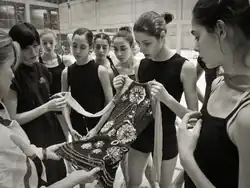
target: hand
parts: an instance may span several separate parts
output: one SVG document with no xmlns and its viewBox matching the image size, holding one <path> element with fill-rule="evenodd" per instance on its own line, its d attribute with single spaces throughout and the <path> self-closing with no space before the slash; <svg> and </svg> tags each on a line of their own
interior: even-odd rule
<svg viewBox="0 0 250 188">
<path fill-rule="evenodd" d="M 125 82 L 126 76 L 124 75 L 120 75 L 116 76 L 113 80 L 113 85 L 117 92 L 118 91 L 119 91 L 123 86 Z"/>
<path fill-rule="evenodd" d="M 65 144 L 66 143 L 60 143 L 62 144 L 57 144 L 50 146 L 47 148 L 46 147 L 47 155 L 47 159 L 55 160 L 59 160 L 62 158 L 55 154 L 55 151 L 59 149 L 58 148 Z"/>
<path fill-rule="evenodd" d="M 64 96 L 56 95 L 56 97 L 54 96 L 55 97 L 46 103 L 46 108 L 48 112 L 53 111 L 61 111 L 65 108 L 67 104 L 67 100 Z"/>
<path fill-rule="evenodd" d="M 50 95 L 50 99 L 52 99 L 64 97 L 69 93 L 67 92 L 60 92 L 55 94 L 51 96 Z"/>
<path fill-rule="evenodd" d="M 194 117 L 195 118 L 197 119 L 201 117 L 201 113 L 199 112 L 191 112 L 187 114 L 186 114 L 179 125 L 179 129 L 177 135 L 178 141 L 178 145 L 180 157 L 181 159 L 186 157 L 193 156 L 193 153 L 196 147 L 198 138 L 200 133 L 202 120 L 200 118 L 197 122 L 192 131 L 188 130 L 188 126 L 190 119 L 192 122 Z"/>
<path fill-rule="evenodd" d="M 165 88 L 162 84 L 154 80 L 149 82 L 151 95 L 157 99 L 161 101 L 163 101 L 167 98 L 165 97 L 170 95 L 169 94 Z"/>
<path fill-rule="evenodd" d="M 84 170 L 80 170 L 74 171 L 69 175 L 72 175 L 73 178 L 77 180 L 76 181 L 77 185 L 80 184 L 92 183 L 96 178 L 95 176 L 97 172 L 98 173 L 100 170 L 100 168 L 98 167 L 96 168 L 95 168 L 88 172 Z"/>
<path fill-rule="evenodd" d="M 82 139 L 84 137 L 82 135 L 78 133 L 75 129 L 71 129 L 70 132 L 70 133 L 72 137 L 73 141 L 78 141 Z"/>
<path fill-rule="evenodd" d="M 88 140 L 92 138 L 97 135 L 97 130 L 94 128 L 90 130 L 86 136 L 81 139 L 83 140 Z"/>
</svg>

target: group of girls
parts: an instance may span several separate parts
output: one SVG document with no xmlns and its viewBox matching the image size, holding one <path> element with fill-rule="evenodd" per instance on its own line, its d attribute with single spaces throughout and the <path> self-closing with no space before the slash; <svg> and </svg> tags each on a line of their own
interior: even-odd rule
<svg viewBox="0 0 250 188">
<path fill-rule="evenodd" d="M 75 139 L 83 136 L 88 139 L 98 134 L 100 127 L 96 126 L 100 119 L 83 117 L 67 107 L 67 98 L 58 92 L 63 91 L 69 91 L 82 107 L 91 113 L 95 113 L 101 110 L 111 101 L 113 96 L 123 85 L 127 76 L 140 83 L 148 83 L 152 97 L 161 101 L 163 140 L 161 171 L 160 182 L 156 182 L 153 175 L 153 166 L 151 158 L 151 154 L 154 149 L 154 122 L 150 122 L 132 145 L 128 153 L 121 162 L 126 187 L 136 188 L 141 185 L 143 175 L 145 171 L 152 187 L 168 188 L 172 186 L 179 187 L 185 182 L 185 188 L 250 188 L 250 181 L 248 177 L 250 170 L 250 152 L 248 144 L 250 140 L 250 130 L 248 121 L 249 111 L 250 68 L 249 57 L 249 40 L 250 26 L 246 24 L 250 15 L 249 0 L 198 0 L 192 11 L 192 33 L 195 37 L 197 50 L 200 56 L 199 60 L 205 61 L 205 70 L 214 69 L 215 76 L 208 81 L 215 80 L 208 85 L 202 109 L 198 112 L 198 101 L 196 87 L 197 75 L 195 66 L 185 58 L 169 49 L 166 42 L 167 24 L 171 22 L 173 18 L 172 14 L 166 13 L 161 15 L 153 11 L 143 13 L 135 22 L 133 28 L 133 34 L 126 28 L 121 28 L 111 40 L 106 34 L 102 33 L 95 35 L 87 28 L 79 28 L 73 33 L 72 42 L 72 50 L 76 61 L 71 65 L 64 63 L 62 57 L 55 54 L 54 49 L 56 38 L 52 31 L 46 31 L 40 35 L 32 24 L 26 23 L 20 23 L 15 25 L 10 29 L 9 34 L 1 33 L 0 50 L 1 71 L 0 92 L 3 103 L 1 103 L 1 123 L 1 139 L 0 150 L 2 174 L 0 180 L 1 187 L 37 187 L 42 185 L 52 187 L 72 187 L 77 184 L 85 184 L 100 169 L 96 168 L 92 172 L 75 171 L 67 177 L 64 161 L 56 156 L 54 152 L 59 146 L 58 144 L 67 140 L 68 132 Z M 171 184 L 178 153 L 184 170 L 178 178 L 177 183 Z M 133 51 L 137 44 L 145 57 L 140 61 L 134 57 Z M 108 55 L 111 45 L 119 62 L 114 62 Z M 70 123 L 63 123 L 60 111 L 65 110 Z M 215 79 L 217 70 L 220 65 L 224 69 L 224 75 Z M 9 168 L 4 161 L 20 162 L 15 168 Z M 42 181 L 42 170 L 43 166 L 41 160 L 46 168 L 47 182 Z M 176 132 L 175 121 L 177 115 L 183 120 L 178 126 L 178 132 Z M 180 99 L 184 92 L 187 108 L 180 104 Z M 39 59 L 39 52 L 40 44 L 45 51 Z M 96 60 L 90 54 L 92 48 L 96 55 Z M 191 121 L 197 120 L 196 125 L 190 126 Z M 19 54 L 18 47 L 20 51 L 20 64 L 18 64 Z M 35 168 L 37 172 L 28 171 Z M 36 145 L 31 147 L 30 143 Z"/>
</svg>

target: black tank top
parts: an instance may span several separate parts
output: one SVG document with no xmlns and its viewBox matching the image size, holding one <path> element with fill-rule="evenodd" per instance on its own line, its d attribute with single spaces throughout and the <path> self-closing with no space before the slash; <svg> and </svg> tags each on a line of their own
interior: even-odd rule
<svg viewBox="0 0 250 188">
<path fill-rule="evenodd" d="M 96 61 L 92 60 L 85 65 L 78 65 L 75 63 L 68 68 L 68 84 L 71 89 L 71 94 L 84 109 L 91 113 L 95 113 L 103 109 L 105 105 L 105 98 L 103 89 L 98 74 L 98 69 L 99 65 L 94 62 Z M 88 130 L 92 129 L 98 122 L 99 118 L 85 118 L 73 110 L 71 112 L 71 119 L 73 127 L 81 134 L 86 134 Z"/>
<path fill-rule="evenodd" d="M 196 161 L 199 167 L 212 184 L 217 188 L 238 188 L 239 159 L 238 154 L 237 148 L 234 144 L 230 139 L 227 132 L 227 122 L 246 102 L 250 100 L 250 98 L 245 98 L 240 103 L 225 119 L 212 116 L 208 113 L 207 108 L 203 107 L 201 111 L 202 115 L 203 122 L 201 130 L 196 149 L 194 155 Z M 185 188 L 197 188 L 187 174 L 185 174 Z"/>
<path fill-rule="evenodd" d="M 165 61 L 157 62 L 147 59 L 143 59 L 140 64 L 138 72 L 138 76 L 139 82 L 143 83 L 154 80 L 154 79 L 164 85 L 164 86 L 171 96 L 172 96 L 179 102 L 182 96 L 183 92 L 183 85 L 181 81 L 180 74 L 181 76 L 182 67 L 186 59 L 176 53 L 175 55 L 174 55 L 169 59 Z M 175 113 L 170 110 L 166 105 L 161 103 L 163 129 L 164 133 L 169 134 L 176 134 L 175 123 L 176 116 Z M 154 125 L 153 121 L 151 125 Z M 147 126 L 150 127 L 152 126 Z"/>
<path fill-rule="evenodd" d="M 61 76 L 63 69 L 64 71 L 65 65 L 63 63 L 61 58 L 57 54 L 57 60 L 59 65 L 55 67 L 51 68 L 48 68 L 48 69 L 51 74 L 52 78 L 51 89 L 50 87 L 51 95 L 52 95 L 56 93 L 61 92 Z"/>
</svg>

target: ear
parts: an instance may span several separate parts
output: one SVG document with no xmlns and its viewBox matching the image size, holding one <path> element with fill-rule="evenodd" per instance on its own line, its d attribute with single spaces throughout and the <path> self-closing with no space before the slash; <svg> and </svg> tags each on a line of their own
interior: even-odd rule
<svg viewBox="0 0 250 188">
<path fill-rule="evenodd" d="M 220 20 L 218 20 L 215 27 L 215 32 L 220 39 L 225 39 L 227 37 L 228 33 L 228 31 L 229 31 L 227 26 L 226 25 L 224 21 Z"/>
</svg>

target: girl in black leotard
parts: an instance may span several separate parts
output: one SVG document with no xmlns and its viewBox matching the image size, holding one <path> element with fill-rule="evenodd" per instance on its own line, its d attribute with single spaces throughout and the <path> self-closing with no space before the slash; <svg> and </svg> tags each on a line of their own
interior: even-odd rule
<svg viewBox="0 0 250 188">
<path fill-rule="evenodd" d="M 186 101 L 189 108 L 194 110 L 198 110 L 198 102 L 196 92 L 196 74 L 194 65 L 178 54 L 173 52 L 167 47 L 165 41 L 166 31 L 166 26 L 173 18 L 171 14 L 160 15 L 156 12 L 150 11 L 141 15 L 135 23 L 133 28 L 136 41 L 137 41 L 140 46 L 140 50 L 147 57 L 141 61 L 137 74 L 138 80 L 143 83 L 150 81 L 151 87 L 151 94 L 162 102 L 163 137 L 163 156 L 162 158 L 160 186 L 164 188 L 168 188 L 171 182 L 176 162 L 178 151 L 175 124 L 176 114 L 181 117 L 188 111 L 179 104 L 179 102 L 184 91 L 185 93 Z M 129 153 L 128 163 L 129 170 L 130 184 L 129 186 L 134 188 L 140 186 L 142 179 L 142 173 L 148 158 L 154 147 L 154 127 L 152 122 L 139 136 L 135 142 L 131 146 L 132 148 Z M 118 77 L 114 79 L 114 84 L 116 88 L 119 88 L 123 82 L 123 77 Z"/>
<path fill-rule="evenodd" d="M 56 34 L 52 31 L 48 29 L 47 29 L 40 34 L 41 45 L 43 53 L 40 57 L 40 62 L 44 64 L 48 69 L 51 75 L 52 81 L 51 79 L 50 90 L 50 94 L 51 96 L 57 93 L 61 92 L 61 74 L 65 67 L 70 65 L 69 63 L 65 64 L 64 65 L 63 56 L 59 55 L 55 53 L 56 38 Z M 60 111 L 57 114 L 58 120 L 59 120 L 64 132 L 65 135 L 68 139 L 68 132 L 65 120 Z"/>
<path fill-rule="evenodd" d="M 196 39 L 196 44 L 200 54 L 209 69 L 219 66 L 223 66 L 224 76 L 217 79 L 213 82 L 212 89 L 207 105 L 201 111 L 202 115 L 201 117 L 202 121 L 198 121 L 192 133 L 186 129 L 191 117 L 198 117 L 201 115 L 196 113 L 189 114 L 183 118 L 178 135 L 179 150 L 181 162 L 186 172 L 185 179 L 185 188 L 246 188 L 250 187 L 249 171 L 250 161 L 250 151 L 249 147 L 250 137 L 250 126 L 249 122 L 250 110 L 250 92 L 250 76 L 249 53 L 250 26 L 247 24 L 250 16 L 250 10 L 249 1 L 227 0 L 199 0 L 193 9 L 192 32 Z"/>
<path fill-rule="evenodd" d="M 78 102 L 82 106 L 88 111 L 92 113 L 95 113 L 103 109 L 108 102 L 112 99 L 112 88 L 110 82 L 108 70 L 104 67 L 98 64 L 91 58 L 89 54 L 92 47 L 93 37 L 93 33 L 89 30 L 85 28 L 80 28 L 74 32 L 72 40 L 73 54 L 76 59 L 75 63 L 64 70 L 62 74 L 62 91 L 70 91 L 72 95 Z M 70 132 L 74 135 L 86 135 L 88 131 L 95 127 L 100 118 L 86 118 L 76 112 L 73 110 L 69 113 L 72 124 L 72 126 L 69 122 L 69 128 Z"/>
</svg>

